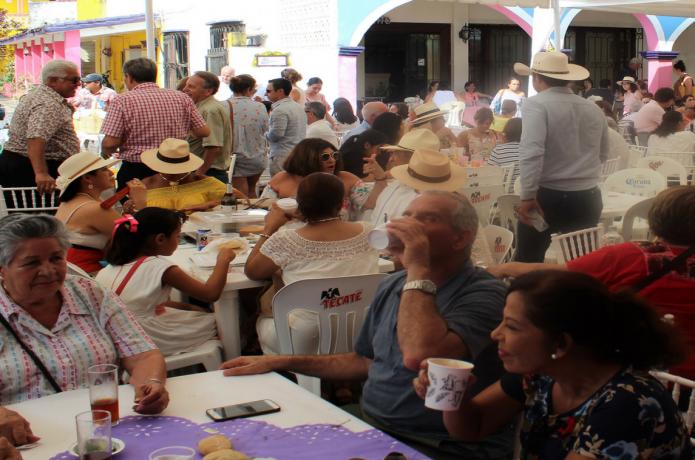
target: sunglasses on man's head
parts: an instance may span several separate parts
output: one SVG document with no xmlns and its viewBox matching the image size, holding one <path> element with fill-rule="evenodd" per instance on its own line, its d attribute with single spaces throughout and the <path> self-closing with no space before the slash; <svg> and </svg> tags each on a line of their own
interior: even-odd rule
<svg viewBox="0 0 695 460">
<path fill-rule="evenodd" d="M 338 152 L 334 152 L 328 153 L 325 152 L 320 155 L 320 160 L 323 161 L 328 161 L 331 159 L 335 159 L 336 161 L 339 155 Z"/>
</svg>

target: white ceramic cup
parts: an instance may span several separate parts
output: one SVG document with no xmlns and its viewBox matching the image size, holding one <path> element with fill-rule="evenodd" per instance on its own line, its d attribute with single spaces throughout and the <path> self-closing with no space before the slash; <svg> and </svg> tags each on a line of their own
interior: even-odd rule
<svg viewBox="0 0 695 460">
<path fill-rule="evenodd" d="M 427 390 L 425 402 L 425 406 L 432 409 L 446 411 L 457 410 L 461 403 L 467 384 L 470 374 L 475 366 L 468 362 L 459 360 L 444 358 L 430 358 L 428 361 L 428 378 L 430 383 Z"/>
<path fill-rule="evenodd" d="M 286 213 L 290 214 L 297 210 L 298 206 L 297 201 L 293 198 L 283 198 L 276 201 L 277 206 L 281 209 Z"/>
</svg>

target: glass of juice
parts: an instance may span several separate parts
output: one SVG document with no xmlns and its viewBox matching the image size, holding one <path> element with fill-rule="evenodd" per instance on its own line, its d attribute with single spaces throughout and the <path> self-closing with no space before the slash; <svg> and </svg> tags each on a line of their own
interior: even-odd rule
<svg viewBox="0 0 695 460">
<path fill-rule="evenodd" d="M 112 458 L 111 435 L 111 415 L 109 411 L 101 410 L 90 410 L 76 415 L 77 442 L 78 444 L 77 451 L 79 452 L 80 460 L 107 460 Z"/>
<path fill-rule="evenodd" d="M 101 364 L 88 367 L 89 391 L 91 410 L 105 410 L 111 413 L 111 423 L 116 425 L 119 420 L 118 385 L 118 366 L 111 364 Z"/>
</svg>

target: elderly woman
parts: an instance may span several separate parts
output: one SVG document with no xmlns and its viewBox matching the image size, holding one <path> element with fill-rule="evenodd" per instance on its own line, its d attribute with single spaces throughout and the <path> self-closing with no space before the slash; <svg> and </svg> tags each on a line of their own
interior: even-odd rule
<svg viewBox="0 0 695 460">
<path fill-rule="evenodd" d="M 369 246 L 367 237 L 371 224 L 344 222 L 339 215 L 343 203 L 344 185 L 335 175 L 318 172 L 309 175 L 300 182 L 297 192 L 298 210 L 306 225 L 298 229 L 279 230 L 288 221 L 288 217 L 275 205 L 266 217 L 264 230 L 259 241 L 248 258 L 245 267 L 245 274 L 252 280 L 267 279 L 282 269 L 282 281 L 285 285 L 304 279 L 378 273 L 378 253 Z M 295 349 L 299 353 L 313 353 L 318 333 L 318 324 L 312 313 L 296 313 L 290 321 L 291 326 L 298 336 Z M 265 354 L 277 354 L 279 350 L 273 319 L 266 310 L 266 316 L 259 319 L 257 328 L 261 346 Z"/>
<path fill-rule="evenodd" d="M 68 249 L 67 260 L 91 274 L 98 272 L 102 267 L 99 262 L 104 259 L 104 249 L 112 232 L 114 223 L 121 215 L 110 207 L 103 207 L 100 196 L 103 192 L 114 189 L 115 185 L 114 175 L 109 168 L 121 160 L 104 160 L 90 153 L 79 153 L 68 158 L 58 168 L 59 176 L 56 183 L 60 191 L 60 205 L 55 215 L 69 230 L 69 240 L 72 246 Z M 146 206 L 146 188 L 137 178 L 128 182 L 131 209 L 136 208 L 140 209 Z"/>
<path fill-rule="evenodd" d="M 487 268 L 496 277 L 516 277 L 534 270 L 550 268 L 582 272 L 594 276 L 612 289 L 633 288 L 655 272 L 660 272 L 665 263 L 695 246 L 695 186 L 677 186 L 663 191 L 656 197 L 648 215 L 649 227 L 657 239 L 653 242 L 628 242 L 603 248 L 562 265 L 524 263 L 514 262 Z M 641 296 L 656 306 L 662 314 L 674 314 L 675 323 L 685 334 L 691 348 L 695 350 L 695 288 L 695 256 L 691 253 L 687 259 L 639 291 Z M 684 364 L 671 370 L 676 373 L 695 380 L 695 353 L 691 353 Z"/>
<path fill-rule="evenodd" d="M 183 140 L 170 138 L 164 140 L 157 149 L 145 150 L 141 156 L 142 163 L 158 173 L 142 180 L 147 188 L 147 206 L 187 212 L 204 211 L 219 205 L 226 190 L 225 184 L 213 177 L 198 175 L 195 171 L 202 165 L 203 160 L 190 152 L 188 143 Z"/>
<path fill-rule="evenodd" d="M 629 293 L 612 293 L 601 283 L 588 275 L 558 271 L 542 271 L 522 276 L 513 282 L 508 292 L 502 321 L 491 335 L 498 345 L 498 354 L 508 374 L 472 398 L 465 397 L 459 409 L 442 413 L 444 424 L 451 435 L 466 441 L 477 440 L 518 419 L 521 412 L 521 459 L 555 460 L 624 459 L 692 459 L 692 454 L 688 432 L 669 392 L 648 373 L 649 369 L 667 367 L 683 357 L 683 343 L 674 327 L 664 322 L 650 306 Z M 424 368 L 414 383 L 418 394 L 423 398 L 429 381 Z"/>
<path fill-rule="evenodd" d="M 284 171 L 277 173 L 268 184 L 262 193 L 261 198 L 279 198 L 296 197 L 299 184 L 305 177 L 314 172 L 324 172 L 332 174 L 341 180 L 344 186 L 344 192 L 341 216 L 346 219 L 354 219 L 361 210 L 370 193 L 370 189 L 355 175 L 343 170 L 342 161 L 334 146 L 325 140 L 310 138 L 302 141 L 296 145 L 290 153 L 284 164 Z"/>
<path fill-rule="evenodd" d="M 69 246 L 68 235 L 62 223 L 52 216 L 16 213 L 0 220 L 0 273 L 2 280 L 0 291 L 0 315 L 2 344 L 0 354 L 0 404 L 6 405 L 87 386 L 87 367 L 98 364 L 119 364 L 130 374 L 130 382 L 135 390 L 135 410 L 140 413 L 159 413 L 167 407 L 169 398 L 165 385 L 166 375 L 165 363 L 161 354 L 118 298 L 92 280 L 82 277 L 66 276 L 66 251 Z M 27 436 L 25 422 L 15 419 L 11 442 L 16 445 L 32 441 L 33 436 Z M 0 427 L 7 413 L 0 409 Z"/>
</svg>

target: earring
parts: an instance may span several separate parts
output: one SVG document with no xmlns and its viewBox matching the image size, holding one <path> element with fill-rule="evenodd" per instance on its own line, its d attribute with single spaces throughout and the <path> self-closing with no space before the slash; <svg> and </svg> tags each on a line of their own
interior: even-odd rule
<svg viewBox="0 0 695 460">
<path fill-rule="evenodd" d="M 94 189 L 94 188 L 93 184 L 88 184 L 88 189 L 90 190 Z"/>
<path fill-rule="evenodd" d="M 554 353 L 551 354 L 551 359 L 554 360 L 558 359 L 557 358 L 557 355 Z"/>
</svg>

